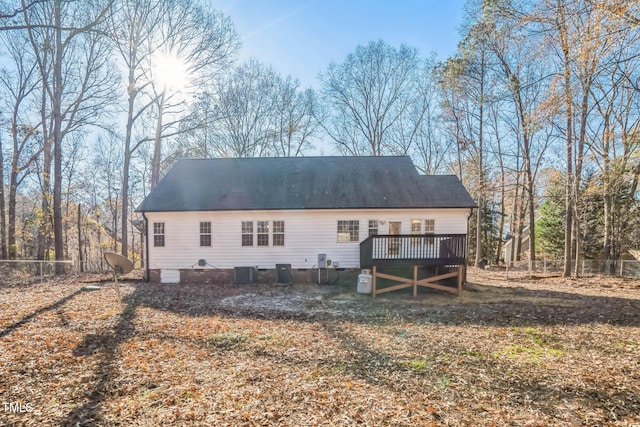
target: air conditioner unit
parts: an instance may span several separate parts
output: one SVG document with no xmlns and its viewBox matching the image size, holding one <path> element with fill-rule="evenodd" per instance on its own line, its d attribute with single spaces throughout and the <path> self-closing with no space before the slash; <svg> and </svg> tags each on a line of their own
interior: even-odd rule
<svg viewBox="0 0 640 427">
<path fill-rule="evenodd" d="M 255 281 L 255 267 L 234 267 L 234 284 L 253 284 Z"/>
<path fill-rule="evenodd" d="M 276 269 L 277 283 L 284 284 L 289 284 L 291 281 L 291 264 L 276 264 Z"/>
</svg>

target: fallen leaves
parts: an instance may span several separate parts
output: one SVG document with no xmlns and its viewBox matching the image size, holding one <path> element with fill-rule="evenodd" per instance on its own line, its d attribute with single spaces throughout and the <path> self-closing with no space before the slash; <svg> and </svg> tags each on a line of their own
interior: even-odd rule
<svg viewBox="0 0 640 427">
<path fill-rule="evenodd" d="M 511 284 L 492 279 L 470 286 L 459 298 L 432 292 L 415 299 L 400 292 L 376 299 L 355 294 L 355 286 L 320 287 L 311 285 L 285 287 L 181 286 L 178 291 L 158 285 L 122 283 L 123 302 L 116 301 L 114 289 L 77 293 L 80 283 L 62 280 L 41 285 L 3 287 L 0 318 L 0 399 L 33 404 L 33 413 L 0 412 L 0 424 L 35 425 L 351 425 L 570 425 L 581 424 L 620 425 L 640 423 L 640 322 L 632 310 L 640 301 L 631 283 L 611 284 L 601 296 L 595 283 L 560 288 L 549 280 Z"/>
</svg>

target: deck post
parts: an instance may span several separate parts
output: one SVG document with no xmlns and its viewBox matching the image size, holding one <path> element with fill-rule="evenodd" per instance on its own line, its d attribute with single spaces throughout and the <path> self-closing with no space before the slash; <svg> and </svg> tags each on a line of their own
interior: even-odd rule
<svg viewBox="0 0 640 427">
<path fill-rule="evenodd" d="M 376 295 L 376 277 L 377 269 L 376 265 L 373 265 L 373 269 L 372 286 L 372 293 L 374 299 Z"/>
<path fill-rule="evenodd" d="M 462 295 L 461 294 L 463 278 L 463 266 L 461 263 L 458 268 L 458 296 Z"/>
<path fill-rule="evenodd" d="M 413 297 L 415 298 L 417 295 L 417 273 L 418 267 L 419 266 L 415 265 L 413 267 Z"/>
</svg>

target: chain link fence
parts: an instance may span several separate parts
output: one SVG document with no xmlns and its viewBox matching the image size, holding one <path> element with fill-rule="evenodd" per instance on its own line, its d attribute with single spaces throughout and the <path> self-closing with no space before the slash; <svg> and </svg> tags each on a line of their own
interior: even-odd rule
<svg viewBox="0 0 640 427">
<path fill-rule="evenodd" d="M 577 261 L 577 273 L 581 276 L 599 276 L 597 275 L 631 278 L 640 278 L 640 261 L 636 260 L 589 260 L 586 259 Z M 529 270 L 529 260 L 518 261 L 504 267 L 507 278 L 512 277 L 522 277 L 530 274 L 537 276 L 554 276 L 563 274 L 564 264 L 564 260 L 537 260 L 532 262 L 531 273 Z M 571 262 L 571 272 L 576 271 L 576 261 Z"/>
</svg>

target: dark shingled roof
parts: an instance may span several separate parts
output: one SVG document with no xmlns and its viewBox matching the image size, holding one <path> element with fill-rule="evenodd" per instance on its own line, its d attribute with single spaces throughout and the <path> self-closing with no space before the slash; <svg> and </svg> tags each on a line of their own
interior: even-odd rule
<svg viewBox="0 0 640 427">
<path fill-rule="evenodd" d="M 142 212 L 228 210 L 324 209 L 339 208 L 469 208 L 477 206 L 455 175 L 427 176 L 419 175 L 409 157 L 298 157 L 294 158 L 256 158 L 180 160 L 175 165 L 144 200 L 137 210 Z"/>
</svg>

